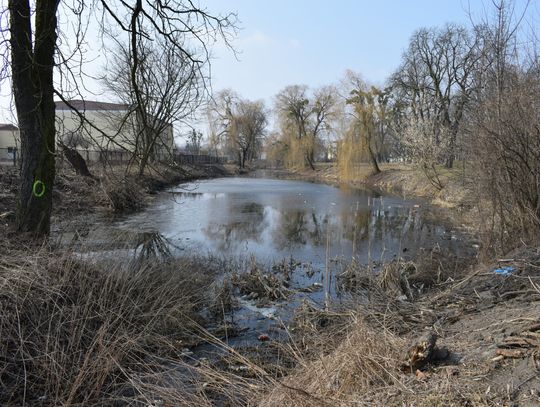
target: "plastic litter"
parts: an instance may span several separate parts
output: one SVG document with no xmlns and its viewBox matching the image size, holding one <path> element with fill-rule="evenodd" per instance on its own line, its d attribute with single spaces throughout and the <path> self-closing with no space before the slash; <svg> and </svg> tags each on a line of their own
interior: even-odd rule
<svg viewBox="0 0 540 407">
<path fill-rule="evenodd" d="M 514 274 L 516 271 L 515 267 L 511 266 L 507 266 L 499 268 L 493 270 L 494 273 L 497 274 L 507 276 Z"/>
</svg>

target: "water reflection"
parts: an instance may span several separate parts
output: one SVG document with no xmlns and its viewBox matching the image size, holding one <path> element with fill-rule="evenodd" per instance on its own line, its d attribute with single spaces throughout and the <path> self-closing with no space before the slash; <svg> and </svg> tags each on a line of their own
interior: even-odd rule
<svg viewBox="0 0 540 407">
<path fill-rule="evenodd" d="M 290 256 L 305 261 L 323 264 L 328 250 L 330 256 L 354 256 L 361 260 L 374 259 L 388 259 L 407 251 L 412 254 L 422 247 L 430 247 L 436 244 L 443 246 L 454 246 L 459 243 L 446 228 L 423 207 L 414 202 L 392 197 L 383 197 L 372 192 L 293 181 L 245 178 L 227 178 L 201 182 L 197 185 L 186 185 L 187 190 L 171 191 L 175 199 L 162 195 L 154 205 L 144 212 L 117 224 L 122 229 L 157 230 L 168 238 L 178 240 L 184 249 L 216 251 L 226 254 L 253 254 L 262 259 L 275 260 Z"/>
<path fill-rule="evenodd" d="M 261 235 L 264 229 L 267 225 L 265 222 L 265 210 L 264 206 L 254 202 L 245 203 L 237 207 L 229 202 L 228 208 L 230 212 L 229 217 L 230 221 L 224 223 L 211 221 L 207 226 L 203 228 L 203 232 L 207 238 L 216 243 L 217 247 L 220 251 L 230 251 L 238 248 L 245 241 L 261 242 Z"/>
</svg>

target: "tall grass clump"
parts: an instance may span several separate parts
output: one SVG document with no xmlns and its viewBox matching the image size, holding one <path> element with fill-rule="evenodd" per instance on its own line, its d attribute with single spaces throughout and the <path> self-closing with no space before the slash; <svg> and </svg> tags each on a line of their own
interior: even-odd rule
<svg viewBox="0 0 540 407">
<path fill-rule="evenodd" d="M 400 385 L 401 376 L 395 367 L 399 364 L 400 350 L 403 345 L 403 340 L 388 331 L 377 331 L 369 326 L 365 321 L 359 319 L 349 327 L 349 332 L 333 352 L 310 360 L 300 357 L 298 361 L 297 369 L 264 397 L 260 402 L 260 406 L 302 406 L 325 405 L 352 405 L 362 400 L 378 399 L 379 392 L 385 392 L 391 387 Z"/>
<path fill-rule="evenodd" d="M 206 301 L 205 293 L 214 273 L 203 264 L 193 260 L 150 261 L 134 266 L 113 264 L 109 262 L 83 262 L 72 254 L 51 254 L 44 249 L 30 257 L 22 258 L 17 266 L 14 261 L 0 263 L 0 360 L 0 405 L 81 406 L 128 405 L 150 405 L 154 404 L 177 405 L 199 404 L 198 397 L 174 381 L 174 361 L 182 361 L 182 350 L 194 342 L 199 330 L 199 311 Z"/>
</svg>

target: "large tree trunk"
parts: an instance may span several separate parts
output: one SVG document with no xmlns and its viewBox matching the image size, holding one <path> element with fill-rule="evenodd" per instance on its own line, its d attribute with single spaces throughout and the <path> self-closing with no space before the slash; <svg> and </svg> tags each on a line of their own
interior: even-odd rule
<svg viewBox="0 0 540 407">
<path fill-rule="evenodd" d="M 315 171 L 314 161 L 309 153 L 306 153 L 306 162 L 309 166 L 311 170 Z"/>
<path fill-rule="evenodd" d="M 445 161 L 445 167 L 449 169 L 453 168 L 456 154 L 455 155 L 456 143 L 457 135 L 455 131 L 453 129 L 451 132 L 449 145 L 449 149 L 448 154 Z"/>
<path fill-rule="evenodd" d="M 241 161 L 241 168 L 243 169 L 245 168 L 246 156 L 247 154 L 245 150 L 242 150 Z"/>
<path fill-rule="evenodd" d="M 53 72 L 57 22 L 56 11 L 58 4 L 56 0 L 47 0 L 37 1 L 35 13 L 31 13 L 29 2 L 22 0 L 9 0 L 12 65 L 12 81 L 21 139 L 21 184 L 19 194 L 17 221 L 19 231 L 33 233 L 37 235 L 47 235 L 50 230 L 50 218 L 52 206 L 52 191 L 55 175 L 55 108 L 53 96 Z M 32 50 L 32 39 L 31 18 L 35 14 L 35 48 Z"/>
<path fill-rule="evenodd" d="M 372 137 L 371 133 L 367 132 L 365 140 L 369 157 L 372 165 L 373 171 L 377 174 L 381 172 L 380 168 L 378 164 L 375 152 L 373 150 L 372 145 L 372 141 L 373 137 Z"/>
<path fill-rule="evenodd" d="M 310 147 L 309 146 L 305 154 L 305 158 L 306 162 L 309 166 L 311 170 L 315 171 L 315 165 L 314 167 L 315 158 L 314 149 Z"/>
</svg>

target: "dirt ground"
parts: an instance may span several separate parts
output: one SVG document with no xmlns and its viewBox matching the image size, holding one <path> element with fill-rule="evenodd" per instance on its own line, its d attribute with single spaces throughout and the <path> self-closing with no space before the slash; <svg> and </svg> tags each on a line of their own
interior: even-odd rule
<svg viewBox="0 0 540 407">
<path fill-rule="evenodd" d="M 506 258 L 487 266 L 479 267 L 468 276 L 444 292 L 426 301 L 425 305 L 433 308 L 440 316 L 434 327 L 440 337 L 440 344 L 450 350 L 455 356 L 456 365 L 452 371 L 454 386 L 464 389 L 471 388 L 478 393 L 483 392 L 487 405 L 532 406 L 540 406 L 540 249 L 525 247 L 512 253 Z M 512 274 L 502 275 L 493 271 L 503 267 L 512 267 Z M 436 374 L 441 375 L 441 369 L 435 369 Z"/>
</svg>

